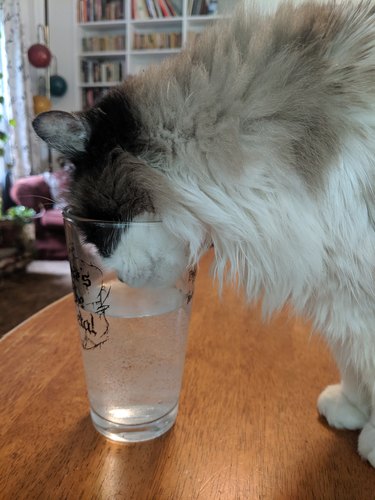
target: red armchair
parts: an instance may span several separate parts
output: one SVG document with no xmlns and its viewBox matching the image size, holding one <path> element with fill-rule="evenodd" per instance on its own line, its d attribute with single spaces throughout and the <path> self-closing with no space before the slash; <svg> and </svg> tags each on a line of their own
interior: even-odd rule
<svg viewBox="0 0 375 500">
<path fill-rule="evenodd" d="M 62 210 L 63 203 L 62 198 L 68 182 L 68 173 L 62 170 L 53 174 L 35 175 L 19 179 L 14 184 L 11 189 L 11 197 L 17 204 L 32 208 L 38 212 L 42 212 L 41 216 L 35 219 L 36 240 L 35 243 L 37 253 L 36 258 L 41 259 L 56 260 L 67 259 L 67 253 L 62 214 Z"/>
</svg>

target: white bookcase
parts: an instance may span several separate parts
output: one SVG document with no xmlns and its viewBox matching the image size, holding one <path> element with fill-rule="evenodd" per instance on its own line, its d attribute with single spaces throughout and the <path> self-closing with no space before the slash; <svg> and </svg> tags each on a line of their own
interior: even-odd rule
<svg viewBox="0 0 375 500">
<path fill-rule="evenodd" d="M 166 57 L 179 52 L 186 44 L 190 37 L 202 31 L 205 27 L 216 19 L 219 15 L 192 16 L 188 15 L 189 5 L 190 0 L 180 0 L 182 16 L 144 19 L 132 19 L 132 0 L 123 0 L 124 18 L 120 20 L 108 21 L 78 22 L 77 0 L 72 0 L 74 4 L 74 21 L 77 53 L 75 58 L 76 64 L 76 93 L 75 97 L 77 109 L 81 109 L 91 104 L 98 94 L 120 82 L 113 79 L 113 75 L 117 75 L 119 63 L 122 67 L 122 80 L 128 76 L 136 73 L 144 69 L 151 64 L 160 62 Z M 156 33 L 163 34 L 179 34 L 180 40 L 180 47 L 159 49 L 155 48 L 149 49 L 136 49 L 134 45 L 135 35 L 147 35 Z M 124 36 L 125 46 L 120 50 L 96 50 L 84 51 L 82 47 L 82 39 L 95 39 Z M 94 64 L 97 71 L 95 79 L 92 68 Z M 86 78 L 83 77 L 82 66 L 86 68 L 85 72 Z M 103 81 L 110 79 L 113 81 Z"/>
</svg>

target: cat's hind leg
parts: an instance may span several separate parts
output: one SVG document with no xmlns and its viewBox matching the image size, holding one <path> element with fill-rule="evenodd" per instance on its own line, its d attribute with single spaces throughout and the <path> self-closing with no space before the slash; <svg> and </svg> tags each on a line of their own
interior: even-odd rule
<svg viewBox="0 0 375 500">
<path fill-rule="evenodd" d="M 353 430 L 362 428 L 358 443 L 358 450 L 361 457 L 367 460 L 375 467 L 375 367 L 370 370 L 371 363 L 353 363 L 352 348 L 344 343 L 333 345 L 333 353 L 341 373 L 342 380 L 340 384 L 328 386 L 320 395 L 318 399 L 318 409 L 320 414 L 326 418 L 329 425 L 336 428 Z M 353 359 L 360 359 L 359 355 Z"/>
<path fill-rule="evenodd" d="M 358 445 L 358 449 L 359 453 L 364 459 L 368 460 L 373 467 L 375 467 L 375 373 L 373 373 L 371 379 L 369 376 L 367 380 L 368 387 L 371 387 L 372 397 L 372 412 L 369 421 L 365 425 L 362 430 L 359 437 Z"/>
</svg>

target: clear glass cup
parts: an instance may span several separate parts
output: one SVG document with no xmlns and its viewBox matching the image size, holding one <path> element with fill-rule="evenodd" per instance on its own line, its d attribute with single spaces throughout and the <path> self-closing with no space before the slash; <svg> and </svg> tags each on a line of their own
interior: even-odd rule
<svg viewBox="0 0 375 500">
<path fill-rule="evenodd" d="M 104 238 L 117 232 L 121 233 L 132 228 L 133 234 L 146 228 L 152 242 L 153 233 L 162 222 L 135 222 L 127 223 L 107 222 L 84 219 L 73 215 L 70 209 L 64 209 L 64 220 L 80 338 L 92 422 L 100 433 L 113 440 L 123 442 L 137 442 L 156 438 L 171 428 L 176 420 L 184 363 L 196 268 L 185 268 L 173 284 L 137 288 L 129 286 L 118 279 L 116 272 L 105 267 L 95 245 L 86 242 L 85 233 L 95 231 Z"/>
</svg>

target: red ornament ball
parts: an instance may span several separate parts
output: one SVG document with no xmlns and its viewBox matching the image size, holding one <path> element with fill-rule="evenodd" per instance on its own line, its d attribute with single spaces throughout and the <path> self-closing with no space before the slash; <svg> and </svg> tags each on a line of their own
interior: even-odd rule
<svg viewBox="0 0 375 500">
<path fill-rule="evenodd" d="M 51 53 L 47 46 L 42 44 L 38 43 L 31 46 L 28 50 L 28 58 L 30 63 L 35 67 L 39 68 L 43 68 L 48 67 L 51 61 Z"/>
</svg>

